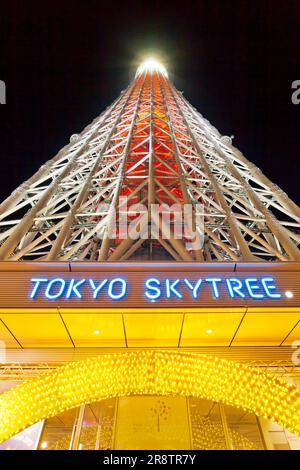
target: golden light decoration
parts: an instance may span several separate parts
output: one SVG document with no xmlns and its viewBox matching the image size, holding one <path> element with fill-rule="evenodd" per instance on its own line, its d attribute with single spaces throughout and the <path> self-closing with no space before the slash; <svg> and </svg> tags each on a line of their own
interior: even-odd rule
<svg viewBox="0 0 300 470">
<path fill-rule="evenodd" d="M 134 395 L 177 395 L 204 398 L 249 410 L 260 416 L 274 421 L 294 433 L 300 436 L 300 390 L 295 386 L 267 376 L 257 368 L 212 356 L 203 355 L 199 353 L 155 350 L 143 350 L 102 355 L 66 365 L 51 372 L 29 380 L 0 395 L 0 443 L 37 421 L 54 416 L 64 411 L 80 405 L 109 398 Z"/>
<path fill-rule="evenodd" d="M 97 436 L 98 428 L 97 426 L 91 426 L 83 428 L 82 429 L 80 437 L 80 442 L 84 450 L 95 450 L 95 444 Z M 101 430 L 99 440 L 99 448 L 96 450 L 108 450 L 112 448 L 112 443 L 113 425 L 112 420 L 109 424 L 105 423 L 101 425 Z M 70 443 L 72 435 L 70 432 L 62 437 L 57 441 L 53 443 L 49 446 L 49 450 L 68 450 Z"/>
<path fill-rule="evenodd" d="M 214 422 L 207 417 L 200 416 L 196 414 L 191 416 L 193 447 L 194 450 L 227 450 L 224 434 L 223 424 Z M 258 445 L 235 430 L 229 429 L 229 435 L 235 450 L 258 450 Z"/>
<path fill-rule="evenodd" d="M 93 425 L 84 425 L 81 430 L 80 437 L 80 444 L 84 450 L 96 450 L 95 446 L 97 439 L 97 434 L 99 438 L 97 450 L 108 450 L 112 449 L 113 438 L 114 418 L 110 416 L 103 416 L 100 418 L 98 418 L 97 426 Z M 72 431 L 65 434 L 57 440 L 51 443 L 47 448 L 49 450 L 69 450 L 72 437 Z M 47 427 L 47 421 L 43 433 L 45 433 L 45 429 L 47 430 L 46 434 L 52 429 Z M 98 431 L 100 426 L 100 432 Z M 39 448 L 42 446 L 40 444 Z"/>
</svg>

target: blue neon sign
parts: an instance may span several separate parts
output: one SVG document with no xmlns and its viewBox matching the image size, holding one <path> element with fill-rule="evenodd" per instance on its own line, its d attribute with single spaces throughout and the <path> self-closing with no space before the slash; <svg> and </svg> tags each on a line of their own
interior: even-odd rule
<svg viewBox="0 0 300 470">
<path fill-rule="evenodd" d="M 205 295 L 210 295 L 215 299 L 221 298 L 221 286 L 225 283 L 226 287 L 225 294 L 231 298 L 244 298 L 249 297 L 253 299 L 263 299 L 268 298 L 273 299 L 277 299 L 281 298 L 281 294 L 277 291 L 277 287 L 274 278 L 270 277 L 256 278 L 248 278 L 240 279 L 233 277 L 223 279 L 219 277 L 215 277 L 201 278 L 195 281 L 187 279 L 172 279 L 172 281 L 166 279 L 162 281 L 157 278 L 153 277 L 146 280 L 145 285 L 146 288 L 145 293 L 146 299 L 155 300 L 164 297 L 169 299 L 174 298 L 183 299 L 182 288 L 184 284 L 187 288 L 191 296 L 196 299 L 201 297 L 201 290 L 205 285 L 210 287 L 210 291 L 205 290 Z"/>
<path fill-rule="evenodd" d="M 50 280 L 47 278 L 32 278 L 33 287 L 30 294 L 30 299 L 36 299 L 40 294 L 50 300 L 61 299 L 69 299 L 73 298 L 82 299 L 84 295 L 82 288 L 88 286 L 92 299 L 98 299 L 104 289 L 107 285 L 107 296 L 112 300 L 121 300 L 127 295 L 127 282 L 124 278 L 118 277 L 108 280 L 109 279 L 104 279 L 99 282 L 95 281 L 92 279 L 73 279 L 54 278 Z"/>
<path fill-rule="evenodd" d="M 30 299 L 34 300 L 38 298 L 45 298 L 49 300 L 80 300 L 84 299 L 97 300 L 107 298 L 111 300 L 118 301 L 126 298 L 130 290 L 137 292 L 145 299 L 152 302 L 161 299 L 166 299 L 172 301 L 178 301 L 190 299 L 199 300 L 209 297 L 213 300 L 229 297 L 231 299 L 253 299 L 258 301 L 265 299 L 280 299 L 281 295 L 273 277 L 245 277 L 241 278 L 233 277 L 202 277 L 197 279 L 181 278 L 162 278 L 153 276 L 145 279 L 140 289 L 138 285 L 129 286 L 129 281 L 123 277 L 116 277 L 100 279 L 90 278 L 36 277 L 31 279 Z"/>
</svg>

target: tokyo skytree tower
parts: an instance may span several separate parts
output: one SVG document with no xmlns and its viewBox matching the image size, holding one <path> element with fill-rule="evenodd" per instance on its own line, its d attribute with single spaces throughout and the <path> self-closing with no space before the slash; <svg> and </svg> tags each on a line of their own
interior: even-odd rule
<svg viewBox="0 0 300 470">
<path fill-rule="evenodd" d="M 222 135 L 189 103 L 170 81 L 165 68 L 151 59 L 139 66 L 134 80 L 107 109 L 80 133 L 72 136 L 69 143 L 31 177 L 14 191 L 0 206 L 0 260 L 83 260 L 104 261 L 131 260 L 224 261 L 284 261 L 300 259 L 300 209 L 278 186 L 273 183 L 232 144 L 230 138 Z M 185 219 L 179 217 L 180 208 L 184 211 L 189 208 Z M 184 227 L 183 235 L 178 237 L 177 230 Z"/>
</svg>

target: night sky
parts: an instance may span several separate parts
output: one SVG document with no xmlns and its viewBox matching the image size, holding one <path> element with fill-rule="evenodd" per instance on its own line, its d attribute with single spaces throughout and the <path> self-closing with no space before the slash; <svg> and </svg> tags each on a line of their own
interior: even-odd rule
<svg viewBox="0 0 300 470">
<path fill-rule="evenodd" d="M 271 1 L 261 0 L 202 0 L 174 2 L 142 0 L 138 2 L 122 1 L 95 1 L 2 0 L 0 7 L 0 79 L 7 83 L 7 105 L 0 105 L 1 170 L 0 177 L 0 199 L 2 200 L 69 141 L 70 135 L 79 132 L 119 95 L 133 77 L 136 67 L 143 56 L 156 54 L 164 60 L 174 84 L 196 108 L 225 135 L 235 134 L 234 144 L 241 149 L 248 159 L 256 164 L 296 202 L 300 204 L 299 178 L 300 172 L 300 105 L 293 105 L 291 99 L 291 83 L 300 78 L 300 0 Z"/>
</svg>

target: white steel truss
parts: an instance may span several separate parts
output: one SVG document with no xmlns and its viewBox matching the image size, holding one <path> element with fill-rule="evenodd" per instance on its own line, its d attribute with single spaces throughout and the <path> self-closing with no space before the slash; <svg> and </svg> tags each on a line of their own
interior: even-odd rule
<svg viewBox="0 0 300 470">
<path fill-rule="evenodd" d="M 164 72 L 146 69 L 137 75 L 131 84 L 110 107 L 79 134 L 72 136 L 70 143 L 7 198 L 0 206 L 0 260 L 81 260 L 172 259 L 178 260 L 219 261 L 300 260 L 300 209 L 254 165 L 207 121 L 174 87 Z M 169 208 L 174 204 L 180 207 L 190 205 L 192 209 L 188 221 L 179 221 Z M 175 236 L 178 224 L 186 227 L 181 238 Z M 127 235 L 129 226 L 139 234 L 135 237 Z M 160 208 L 159 212 L 153 209 L 155 204 Z"/>
</svg>

